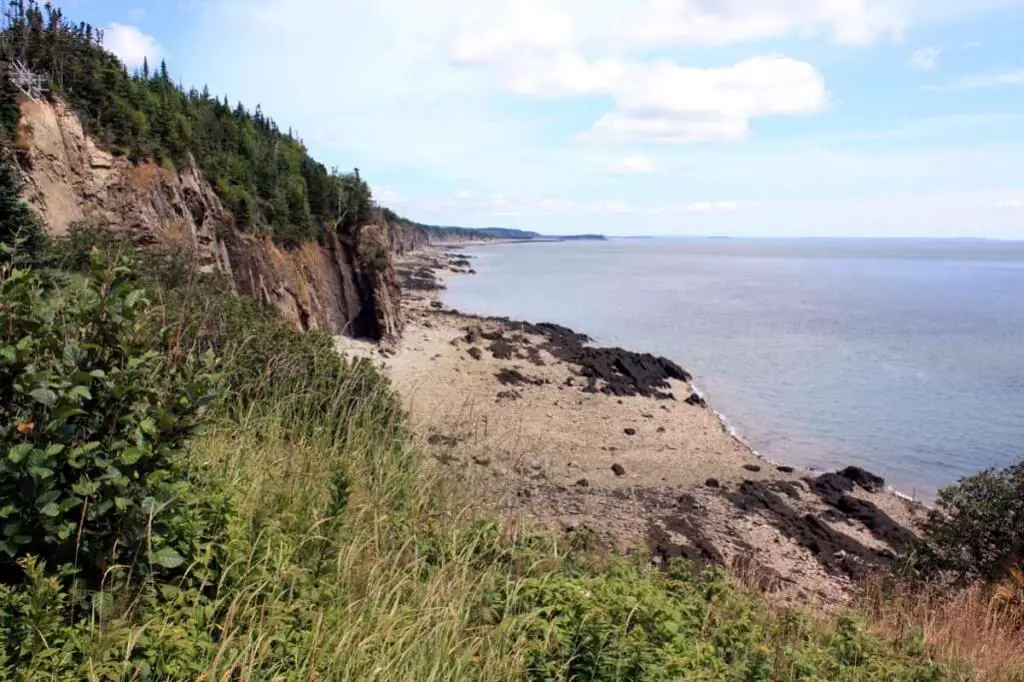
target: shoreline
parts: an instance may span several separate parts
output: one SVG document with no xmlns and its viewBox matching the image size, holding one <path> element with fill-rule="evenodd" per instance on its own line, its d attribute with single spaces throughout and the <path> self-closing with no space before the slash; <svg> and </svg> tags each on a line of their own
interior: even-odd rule
<svg viewBox="0 0 1024 682">
<path fill-rule="evenodd" d="M 784 604 L 843 604 L 849 599 L 856 581 L 889 565 L 913 542 L 912 524 L 921 509 L 884 490 L 884 481 L 858 468 L 818 475 L 769 460 L 743 439 L 723 415 L 709 407 L 690 374 L 670 360 L 635 351 L 595 346 L 587 336 L 561 326 L 468 314 L 448 308 L 441 299 L 444 278 L 473 273 L 472 263 L 458 248 L 434 246 L 408 255 L 396 267 L 402 283 L 407 332 L 394 346 L 379 349 L 346 339 L 337 342 L 343 352 L 372 358 L 392 380 L 409 409 L 426 451 L 467 485 L 482 504 L 510 521 L 546 528 L 558 534 L 585 532 L 607 551 L 626 553 L 641 550 L 660 563 L 678 557 L 754 572 L 772 595 Z"/>
<path fill-rule="evenodd" d="M 710 404 L 709 408 L 722 425 L 722 429 L 740 445 L 769 466 L 790 468 L 808 475 L 830 471 L 828 469 L 805 465 L 801 466 L 773 459 L 759 450 L 748 441 L 737 427 L 733 425 L 725 414 Z M 457 243 L 450 244 L 446 243 L 432 244 L 425 248 L 441 251 L 456 251 L 463 247 L 476 247 L 512 243 L 547 242 L 560 240 L 497 240 Z M 927 501 L 905 492 L 891 485 L 885 485 L 885 491 L 903 501 L 929 508 Z M 707 396 L 695 381 L 691 380 L 689 383 L 695 394 L 707 403 Z M 441 273 L 445 278 L 450 274 L 476 274 L 475 269 L 463 273 Z M 459 254 L 459 258 L 473 258 L 467 254 Z M 487 318 L 474 313 L 465 313 L 467 315 Z M 645 237 L 630 239 L 647 239 Z"/>
</svg>

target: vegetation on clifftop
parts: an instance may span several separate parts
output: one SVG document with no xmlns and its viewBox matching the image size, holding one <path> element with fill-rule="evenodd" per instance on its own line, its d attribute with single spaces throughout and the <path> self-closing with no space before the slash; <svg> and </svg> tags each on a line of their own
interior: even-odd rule
<svg viewBox="0 0 1024 682">
<path fill-rule="evenodd" d="M 103 49 L 103 31 L 88 24 L 69 22 L 58 7 L 16 0 L 5 9 L 0 39 L 0 66 L 16 59 L 36 74 L 45 75 L 52 90 L 66 99 L 80 116 L 89 134 L 117 155 L 123 155 L 135 162 L 149 161 L 181 168 L 194 158 L 242 229 L 270 234 L 285 246 L 314 240 L 330 230 L 350 228 L 373 220 L 375 210 L 370 189 L 358 172 L 341 173 L 315 161 L 292 131 L 283 131 L 257 107 L 255 112 L 204 90 L 186 89 L 174 82 L 165 62 L 131 75 L 117 57 Z M 17 91 L 2 73 L 0 92 L 0 122 L 8 140 L 17 138 Z"/>
</svg>

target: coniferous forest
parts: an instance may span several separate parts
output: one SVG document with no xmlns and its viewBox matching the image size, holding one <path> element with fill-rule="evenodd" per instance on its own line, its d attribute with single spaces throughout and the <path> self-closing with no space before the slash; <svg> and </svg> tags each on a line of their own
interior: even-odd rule
<svg viewBox="0 0 1024 682">
<path fill-rule="evenodd" d="M 11 65 L 16 61 L 49 82 L 49 88 L 64 98 L 79 113 L 87 132 L 117 155 L 139 162 L 148 161 L 181 169 L 194 159 L 244 231 L 271 235 L 286 248 L 317 239 L 331 229 L 346 230 L 373 219 L 374 209 L 370 187 L 360 177 L 358 171 L 343 173 L 315 161 L 293 131 L 284 132 L 257 107 L 253 111 L 211 93 L 176 85 L 165 61 L 131 74 L 117 57 L 103 49 L 103 31 L 88 24 L 69 21 L 59 7 L 30 0 L 14 0 L 5 8 L 0 43 L 0 64 Z M 0 125 L 9 141 L 18 134 L 17 90 L 5 76 L 0 91 Z"/>
</svg>

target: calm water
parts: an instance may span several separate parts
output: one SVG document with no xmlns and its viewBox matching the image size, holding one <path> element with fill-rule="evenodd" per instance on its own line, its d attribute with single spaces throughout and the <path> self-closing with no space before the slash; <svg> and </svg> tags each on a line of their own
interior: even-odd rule
<svg viewBox="0 0 1024 682">
<path fill-rule="evenodd" d="M 692 371 L 701 390 L 748 442 L 771 460 L 822 469 L 856 463 L 883 475 L 901 491 L 929 498 L 940 487 L 989 466 L 1009 464 L 1024 455 L 1024 242 L 937 241 L 661 239 L 489 246 L 472 249 L 478 276 L 450 279 L 445 302 L 463 311 L 561 323 L 593 336 L 598 342 L 664 354 Z"/>
</svg>

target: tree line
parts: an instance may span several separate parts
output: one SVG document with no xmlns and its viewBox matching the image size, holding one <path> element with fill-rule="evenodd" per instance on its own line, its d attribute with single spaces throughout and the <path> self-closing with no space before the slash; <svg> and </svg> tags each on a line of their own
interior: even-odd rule
<svg viewBox="0 0 1024 682">
<path fill-rule="evenodd" d="M 286 248 L 321 238 L 330 230 L 346 231 L 377 218 L 370 188 L 356 170 L 345 174 L 313 160 L 301 140 L 290 130 L 285 132 L 257 106 L 254 111 L 211 94 L 208 89 L 186 88 L 172 80 L 166 62 L 131 73 L 117 57 L 103 48 L 104 32 L 86 23 L 69 21 L 59 7 L 30 0 L 11 0 L 4 12 L 0 38 L 0 133 L 10 142 L 18 135 L 18 90 L 9 79 L 9 71 L 15 60 L 46 80 L 50 90 L 64 98 L 79 114 L 88 133 L 117 156 L 123 156 L 135 163 L 152 162 L 180 170 L 195 161 L 235 217 L 240 230 L 270 235 Z"/>
</svg>

